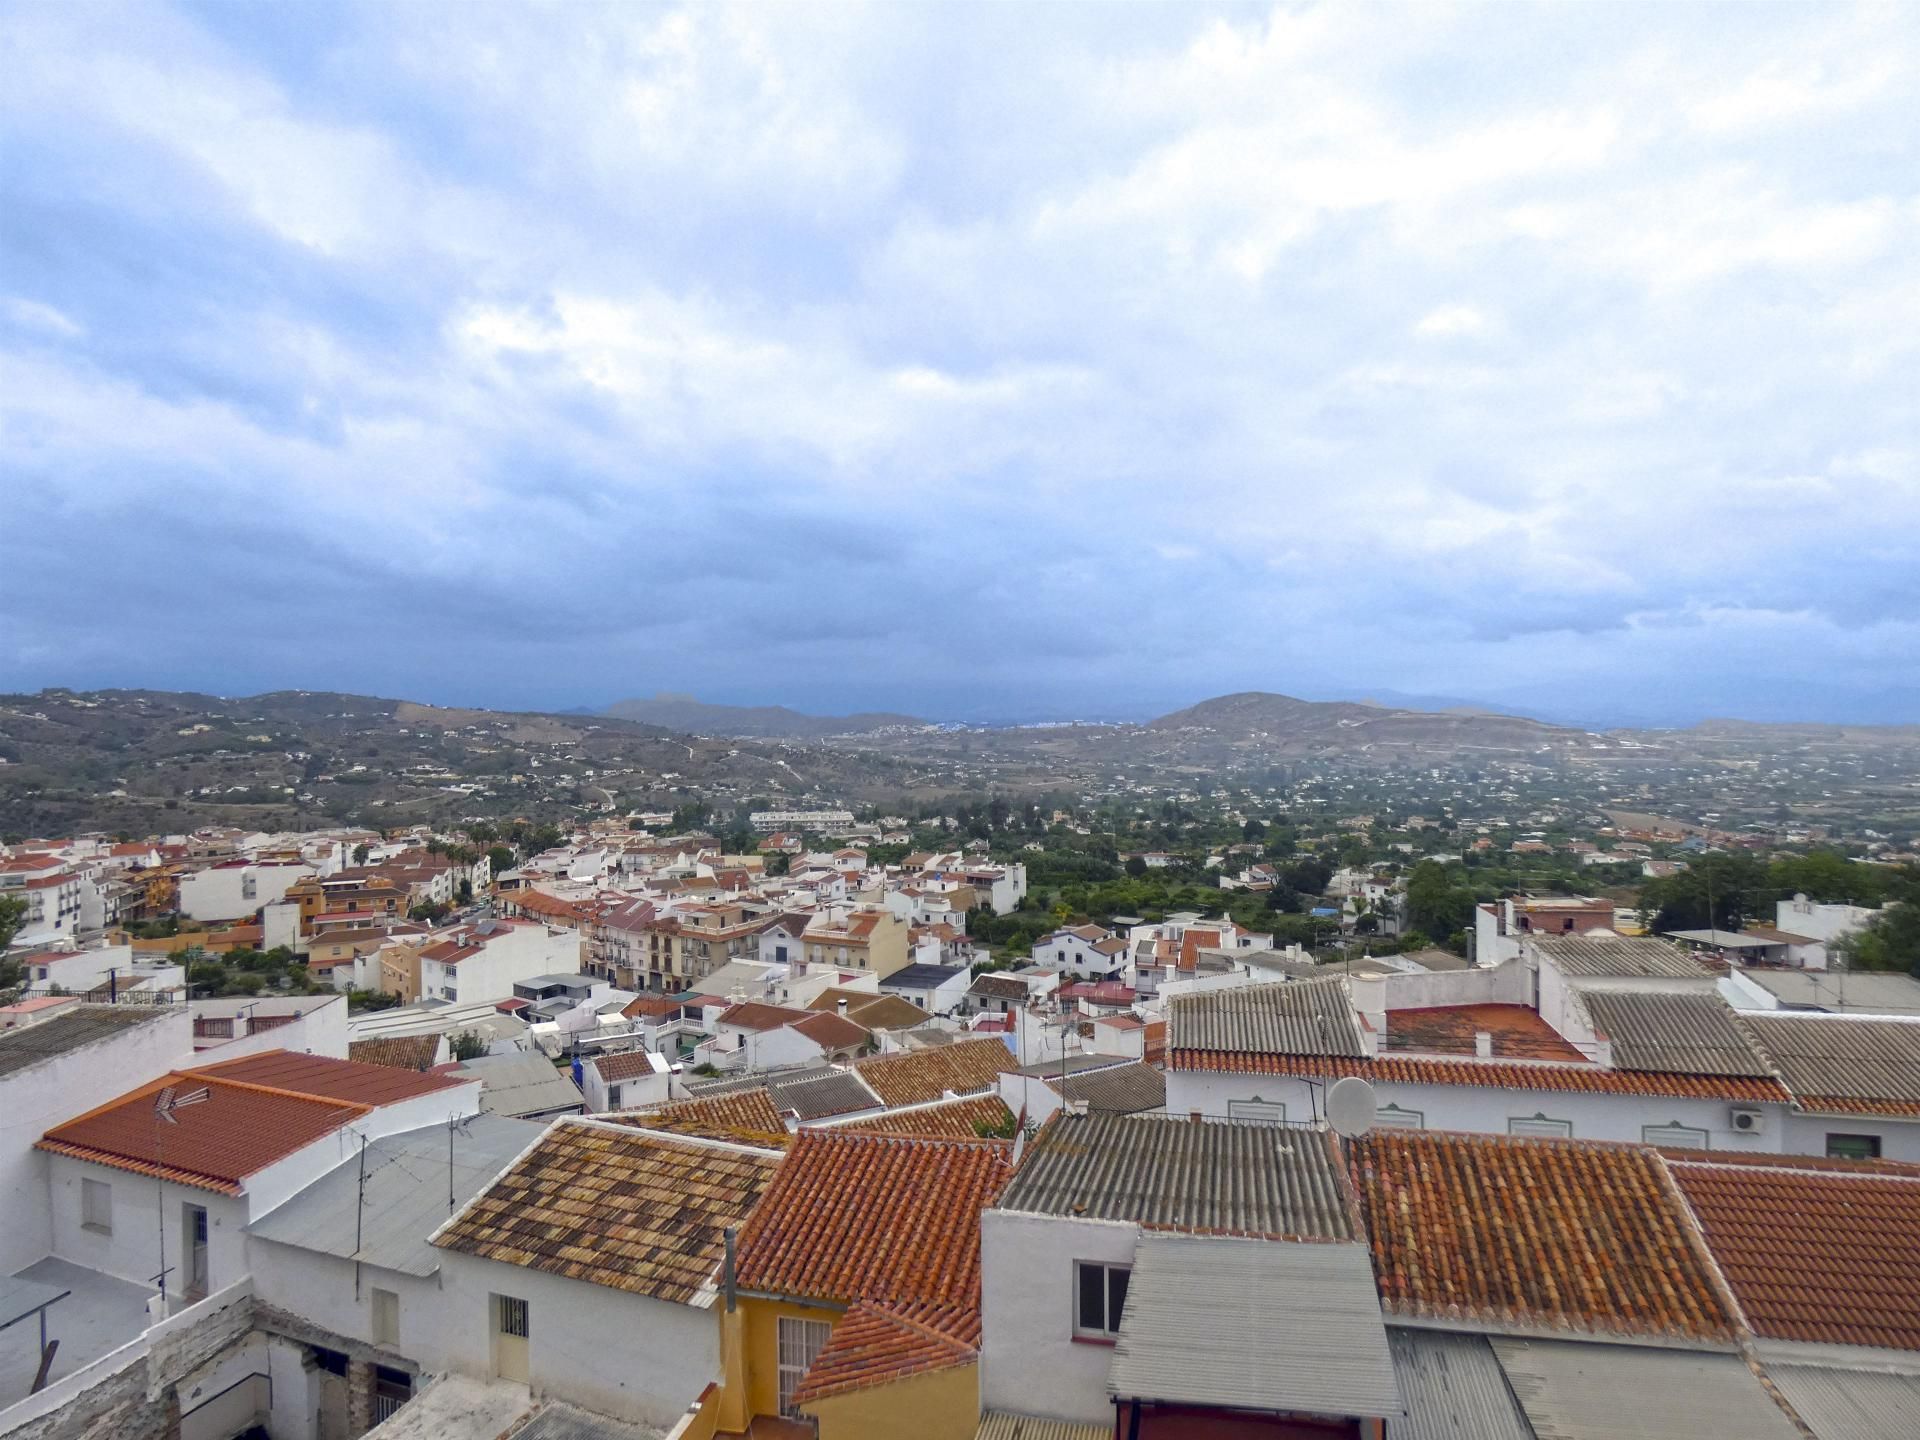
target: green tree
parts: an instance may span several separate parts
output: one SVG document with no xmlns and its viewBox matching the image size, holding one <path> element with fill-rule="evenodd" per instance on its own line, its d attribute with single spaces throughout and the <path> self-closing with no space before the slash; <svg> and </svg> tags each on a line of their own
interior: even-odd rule
<svg viewBox="0 0 1920 1440">
<path fill-rule="evenodd" d="M 24 923 L 27 911 L 26 900 L 17 896 L 0 896 L 0 995 L 9 997 L 22 983 L 24 972 L 19 961 L 6 958 L 6 951 L 13 937 Z"/>
<path fill-rule="evenodd" d="M 367 844 L 363 843 L 354 847 L 352 854 L 353 863 L 357 866 L 364 866 L 367 862 L 370 855 L 370 848 Z"/>
<path fill-rule="evenodd" d="M 1135 878 L 1145 877 L 1149 867 L 1144 859 L 1137 854 L 1128 858 L 1124 867 L 1126 874 Z"/>
<path fill-rule="evenodd" d="M 449 1053 L 454 1060 L 462 1062 L 478 1058 L 487 1054 L 487 1042 L 474 1032 L 462 1031 L 449 1036 Z"/>
<path fill-rule="evenodd" d="M 1689 929 L 1738 929 L 1744 918 L 1766 914 L 1778 894 L 1766 867 L 1755 857 L 1745 851 L 1697 856 L 1682 873 L 1650 880 L 1641 890 L 1639 908 L 1655 932 Z"/>
<path fill-rule="evenodd" d="M 1412 871 L 1407 884 L 1407 916 L 1410 927 L 1440 943 L 1447 943 L 1471 923 L 1475 898 L 1460 867 L 1423 859 Z"/>
</svg>

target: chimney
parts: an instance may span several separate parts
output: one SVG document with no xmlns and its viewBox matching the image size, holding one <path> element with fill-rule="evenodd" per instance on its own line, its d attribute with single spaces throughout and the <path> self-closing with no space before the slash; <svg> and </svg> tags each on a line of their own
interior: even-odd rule
<svg viewBox="0 0 1920 1440">
<path fill-rule="evenodd" d="M 842 1018 L 846 1018 L 848 1010 L 848 1001 L 844 996 L 837 999 L 836 1006 L 838 1015 Z"/>
<path fill-rule="evenodd" d="M 1203 1122 L 1203 1116 L 1201 1111 L 1194 1110 L 1189 1112 L 1189 1120 L 1191 1124 L 1198 1125 Z"/>
<path fill-rule="evenodd" d="M 1475 1053 L 1477 1058 L 1490 1060 L 1493 1056 L 1493 1038 L 1490 1031 L 1481 1030 L 1475 1033 Z"/>
</svg>

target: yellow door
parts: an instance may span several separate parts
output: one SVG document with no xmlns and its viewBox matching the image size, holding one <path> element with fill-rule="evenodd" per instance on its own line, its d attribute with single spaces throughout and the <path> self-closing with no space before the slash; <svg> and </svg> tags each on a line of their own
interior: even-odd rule
<svg viewBox="0 0 1920 1440">
<path fill-rule="evenodd" d="M 529 1384 L 529 1342 L 530 1334 L 528 1301 L 520 1298 L 494 1294 L 492 1301 L 494 1371 L 497 1378 L 521 1384 Z"/>
</svg>

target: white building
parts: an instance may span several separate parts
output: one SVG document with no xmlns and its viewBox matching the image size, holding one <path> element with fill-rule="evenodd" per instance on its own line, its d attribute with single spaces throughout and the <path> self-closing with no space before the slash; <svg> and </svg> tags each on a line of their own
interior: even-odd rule
<svg viewBox="0 0 1920 1440">
<path fill-rule="evenodd" d="M 1082 980 L 1105 980 L 1123 977 L 1130 968 L 1128 941 L 1103 928 L 1087 925 L 1058 930 L 1036 941 L 1033 946 L 1033 962 L 1057 973 L 1063 973 Z"/>
<path fill-rule="evenodd" d="M 181 877 L 179 884 L 179 906 L 182 916 L 201 922 L 235 921 L 252 917 L 262 906 L 279 902 L 292 884 L 320 873 L 311 865 L 289 861 L 232 860 Z"/>
<path fill-rule="evenodd" d="M 551 928 L 534 922 L 495 919 L 458 927 L 424 949 L 421 954 L 420 996 L 452 1002 L 505 1000 L 513 996 L 515 983 L 548 973 L 580 971 L 584 943 L 578 931 Z"/>
<path fill-rule="evenodd" d="M 613 1417 L 666 1428 L 675 1425 L 721 1372 L 720 1271 L 727 1231 L 742 1226 L 776 1171 L 780 1154 L 744 1146 L 658 1134 L 587 1118 L 557 1120 L 531 1149 L 435 1232 L 431 1241 L 442 1252 L 441 1293 L 431 1319 L 450 1370 L 527 1385 L 535 1397 L 553 1395 Z M 609 1211 L 576 1203 L 590 1193 L 619 1215 L 623 1245 L 606 1245 Z M 495 1226 L 508 1217 L 527 1242 L 504 1243 Z"/>
</svg>

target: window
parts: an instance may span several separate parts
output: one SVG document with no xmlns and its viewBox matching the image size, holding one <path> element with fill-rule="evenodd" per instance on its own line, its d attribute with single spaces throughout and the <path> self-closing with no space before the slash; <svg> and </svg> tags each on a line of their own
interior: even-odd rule
<svg viewBox="0 0 1920 1440">
<path fill-rule="evenodd" d="M 1537 1112 L 1533 1117 L 1512 1117 L 1509 1121 L 1509 1134 L 1515 1136 L 1555 1138 L 1571 1138 L 1573 1134 L 1572 1121 L 1548 1118 L 1542 1113 Z"/>
<path fill-rule="evenodd" d="M 399 1343 L 399 1298 L 396 1292 L 374 1287 L 371 1291 L 372 1337 L 374 1344 L 387 1347 L 397 1347 Z"/>
<path fill-rule="evenodd" d="M 1255 1096 L 1251 1101 L 1228 1100 L 1228 1115 L 1229 1119 L 1279 1125 L 1285 1123 L 1286 1115 L 1285 1105 L 1277 1102 L 1266 1102 Z"/>
<path fill-rule="evenodd" d="M 1076 1287 L 1075 1335 L 1087 1338 L 1110 1339 L 1117 1335 L 1123 1312 L 1130 1276 L 1130 1266 L 1079 1261 L 1075 1263 Z"/>
<path fill-rule="evenodd" d="M 1872 1160 L 1881 1158 L 1881 1138 L 1877 1135 L 1838 1133 L 1829 1132 L 1826 1137 L 1825 1153 L 1828 1158 L 1840 1158 L 1858 1160 Z"/>
<path fill-rule="evenodd" d="M 528 1339 L 530 1333 L 528 1303 L 523 1297 L 496 1296 L 498 1333 L 503 1336 L 520 1339 Z"/>
<path fill-rule="evenodd" d="M 83 1229 L 107 1235 L 112 1234 L 111 1185 L 105 1182 L 89 1179 L 81 1179 L 81 1208 Z"/>
<path fill-rule="evenodd" d="M 1402 1108 L 1390 1103 L 1381 1107 L 1377 1110 L 1374 1122 L 1375 1128 L 1424 1129 L 1424 1112 Z"/>
<path fill-rule="evenodd" d="M 1675 1120 L 1663 1125 L 1644 1126 L 1642 1133 L 1644 1143 L 1662 1146 L 1702 1150 L 1710 1148 L 1709 1132 L 1703 1128 L 1685 1126 Z"/>
<path fill-rule="evenodd" d="M 828 1341 L 831 1331 L 831 1323 L 782 1316 L 777 1321 L 777 1383 L 780 1414 L 792 1418 L 800 1418 L 792 1399 L 804 1376 Z"/>
</svg>

